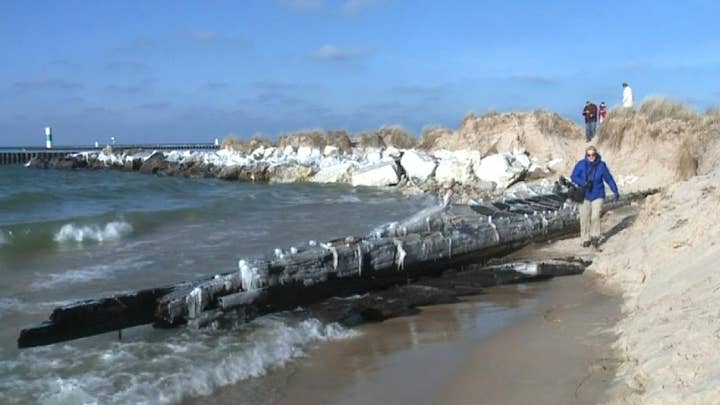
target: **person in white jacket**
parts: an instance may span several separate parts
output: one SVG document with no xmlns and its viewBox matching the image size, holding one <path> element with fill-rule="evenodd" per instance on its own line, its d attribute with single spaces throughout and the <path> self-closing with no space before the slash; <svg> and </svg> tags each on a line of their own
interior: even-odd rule
<svg viewBox="0 0 720 405">
<path fill-rule="evenodd" d="M 633 95 L 631 87 L 626 83 L 622 83 L 623 91 L 623 107 L 628 108 L 634 107 L 633 106 Z"/>
</svg>

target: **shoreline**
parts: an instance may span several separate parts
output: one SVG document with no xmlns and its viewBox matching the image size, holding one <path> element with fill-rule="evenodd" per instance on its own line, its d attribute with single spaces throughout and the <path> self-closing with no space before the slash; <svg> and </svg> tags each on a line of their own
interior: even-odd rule
<svg viewBox="0 0 720 405">
<path fill-rule="evenodd" d="M 618 297 L 603 290 L 596 275 L 562 277 L 543 282 L 493 287 L 485 294 L 466 298 L 461 303 L 424 307 L 419 314 L 357 327 L 360 335 L 352 339 L 321 344 L 309 351 L 308 356 L 255 381 L 253 385 L 275 384 L 272 390 L 261 390 L 254 403 L 269 405 L 302 403 L 355 405 L 377 403 L 449 404 L 478 403 L 596 403 L 607 399 L 616 363 L 608 359 L 615 337 L 606 332 L 619 317 L 620 305 Z M 248 394 L 243 382 L 218 390 L 209 397 L 188 399 L 183 403 L 190 404 L 211 401 L 217 404 L 234 403 Z"/>
</svg>

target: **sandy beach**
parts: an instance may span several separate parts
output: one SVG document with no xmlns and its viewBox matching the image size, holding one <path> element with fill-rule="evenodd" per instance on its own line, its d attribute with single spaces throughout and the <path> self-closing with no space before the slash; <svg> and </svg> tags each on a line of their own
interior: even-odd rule
<svg viewBox="0 0 720 405">
<path fill-rule="evenodd" d="M 353 405 L 384 403 L 445 404 L 570 403 L 596 403 L 606 400 L 616 365 L 612 344 L 615 338 L 609 327 L 620 318 L 619 297 L 599 288 L 597 275 L 558 278 L 547 282 L 491 288 L 488 293 L 457 304 L 427 307 L 418 315 L 394 319 L 358 328 L 361 335 L 350 340 L 319 345 L 303 359 L 271 374 L 275 389 L 260 396 L 255 403 L 272 404 L 308 403 Z M 232 403 L 246 386 L 223 388 L 212 401 L 219 404 Z"/>
<path fill-rule="evenodd" d="M 309 403 L 324 404 L 348 404 L 401 403 L 429 404 L 586 403 L 599 403 L 609 400 L 615 372 L 619 363 L 613 327 L 621 317 L 621 301 L 618 291 L 606 287 L 598 274 L 587 273 L 579 276 L 557 278 L 544 282 L 493 287 L 484 294 L 465 299 L 463 303 L 426 307 L 417 315 L 393 319 L 358 327 L 359 336 L 348 340 L 317 345 L 305 358 L 269 374 L 263 384 L 274 385 L 270 390 L 255 389 L 256 403 L 271 404 Z M 527 248 L 513 255 L 519 258 L 557 257 L 573 253 L 576 238 L 565 241 Z M 231 403 L 248 389 L 243 384 L 219 390 L 212 400 L 220 404 Z M 620 222 L 635 210 L 608 216 L 610 228 Z M 586 252 L 590 259 L 594 252 Z"/>
</svg>

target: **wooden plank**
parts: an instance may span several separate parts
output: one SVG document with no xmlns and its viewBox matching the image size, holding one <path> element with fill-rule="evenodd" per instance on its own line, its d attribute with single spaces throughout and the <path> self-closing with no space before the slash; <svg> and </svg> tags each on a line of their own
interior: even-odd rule
<svg viewBox="0 0 720 405">
<path fill-rule="evenodd" d="M 530 243 L 577 233 L 578 221 L 575 206 L 562 204 L 557 210 L 527 215 L 513 213 L 512 209 L 521 201 L 511 201 L 500 205 L 504 211 L 495 206 L 492 212 L 499 215 L 484 215 L 485 207 L 451 206 L 435 207 L 415 215 L 405 221 L 380 227 L 367 236 L 343 238 L 295 252 L 267 255 L 268 259 L 240 262 L 238 270 L 172 286 L 145 290 L 97 300 L 84 301 L 55 309 L 47 322 L 21 331 L 17 346 L 24 347 L 53 343 L 148 323 L 171 327 L 188 322 L 201 325 L 219 318 L 223 312 L 241 310 L 251 314 L 263 314 L 312 304 L 334 296 L 345 296 L 407 283 L 429 275 L 435 275 L 445 269 L 501 255 Z M 619 202 L 607 202 L 605 209 L 612 209 L 646 197 L 657 190 L 629 195 Z M 538 274 L 545 272 L 541 267 Z"/>
</svg>

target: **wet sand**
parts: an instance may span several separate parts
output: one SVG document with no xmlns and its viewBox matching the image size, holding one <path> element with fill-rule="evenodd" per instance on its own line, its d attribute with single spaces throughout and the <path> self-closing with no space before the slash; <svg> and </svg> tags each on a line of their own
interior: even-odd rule
<svg viewBox="0 0 720 405">
<path fill-rule="evenodd" d="M 620 297 L 604 294 L 598 290 L 592 275 L 554 279 L 550 284 L 548 294 L 541 302 L 537 312 L 477 345 L 468 356 L 466 362 L 441 394 L 442 404 L 507 404 L 512 403 L 555 404 L 598 403 L 608 399 L 606 393 L 610 388 L 618 363 L 610 346 L 615 338 L 610 329 L 620 318 Z"/>
<path fill-rule="evenodd" d="M 359 327 L 360 336 L 352 339 L 319 344 L 309 351 L 307 357 L 276 370 L 264 377 L 225 388 L 213 394 L 211 401 L 218 404 L 245 402 L 263 404 L 397 404 L 408 403 L 419 404 L 596 403 L 602 401 L 614 372 L 611 347 L 614 337 L 607 331 L 620 317 L 619 298 L 600 292 L 590 274 L 534 283 L 488 288 L 486 294 L 470 298 L 461 303 L 423 308 L 420 314 Z"/>
</svg>

